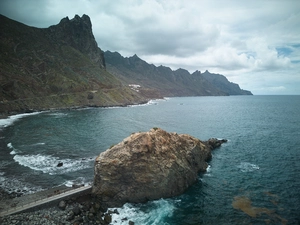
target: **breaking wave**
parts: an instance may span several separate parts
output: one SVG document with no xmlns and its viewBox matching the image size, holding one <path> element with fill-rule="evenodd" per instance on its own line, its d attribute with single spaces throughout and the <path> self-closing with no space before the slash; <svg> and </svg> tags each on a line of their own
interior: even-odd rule
<svg viewBox="0 0 300 225">
<path fill-rule="evenodd" d="M 63 174 L 80 170 L 88 168 L 90 168 L 94 165 L 90 162 L 94 161 L 94 158 L 72 159 L 61 159 L 58 157 L 56 157 L 48 155 L 43 155 L 40 154 L 36 155 L 15 155 L 13 159 L 21 165 L 37 171 L 42 171 L 43 173 L 47 173 L 51 175 L 59 174 Z M 61 164 L 61 166 L 57 165 Z"/>
<path fill-rule="evenodd" d="M 82 185 L 86 186 L 91 184 L 91 182 L 89 179 L 88 181 L 86 177 L 78 177 L 77 179 L 73 180 L 68 180 L 63 183 L 63 185 L 67 186 L 68 187 L 72 187 L 74 185 Z"/>
<path fill-rule="evenodd" d="M 169 224 L 163 221 L 172 216 L 175 208 L 174 200 L 167 199 L 159 199 L 161 200 L 152 201 L 145 204 L 133 204 L 127 203 L 121 208 L 114 208 L 108 209 L 113 211 L 116 209 L 118 212 L 118 214 L 112 214 L 112 224 L 121 225 L 126 225 L 131 221 L 136 224 L 151 225 L 165 225 Z"/>
<path fill-rule="evenodd" d="M 16 121 L 21 118 L 28 116 L 35 115 L 40 113 L 42 112 L 34 112 L 32 113 L 27 113 L 15 115 L 9 116 L 9 117 L 4 119 L 0 119 L 0 129 L 4 127 L 10 126 L 11 125 Z"/>
<path fill-rule="evenodd" d="M 10 154 L 13 155 L 17 154 L 18 153 L 20 152 L 15 148 L 14 147 L 12 144 L 13 143 L 8 143 L 7 146 L 10 150 L 11 148 L 11 150 Z"/>
</svg>

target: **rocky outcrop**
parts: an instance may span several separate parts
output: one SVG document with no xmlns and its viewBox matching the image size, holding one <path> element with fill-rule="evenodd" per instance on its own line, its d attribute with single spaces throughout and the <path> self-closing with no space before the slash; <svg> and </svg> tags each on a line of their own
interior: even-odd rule
<svg viewBox="0 0 300 225">
<path fill-rule="evenodd" d="M 73 48 L 78 50 L 84 54 L 88 55 L 91 61 L 92 61 L 98 65 L 102 68 L 105 68 L 105 64 L 104 55 L 103 51 L 99 48 L 93 34 L 92 29 L 92 24 L 89 16 L 84 14 L 81 18 L 77 15 L 71 20 L 67 17 L 63 18 L 58 25 L 51 26 L 47 29 L 47 34 L 50 40 L 57 42 L 60 42 L 66 45 L 72 46 Z"/>
<path fill-rule="evenodd" d="M 127 202 L 138 203 L 161 198 L 167 198 L 181 194 L 198 179 L 198 173 L 205 171 L 208 165 L 207 162 L 211 157 L 211 150 L 221 145 L 225 140 L 210 139 L 209 141 L 203 142 L 196 138 L 186 134 L 169 133 L 159 128 L 154 128 L 147 132 L 134 133 L 120 143 L 103 152 L 96 158 L 95 165 L 95 174 L 92 192 L 94 196 L 100 200 L 103 205 L 110 207 L 120 206 Z"/>
</svg>

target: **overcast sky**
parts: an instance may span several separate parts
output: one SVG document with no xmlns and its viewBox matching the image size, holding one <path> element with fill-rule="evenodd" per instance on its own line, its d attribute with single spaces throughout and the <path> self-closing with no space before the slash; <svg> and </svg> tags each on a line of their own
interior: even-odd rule
<svg viewBox="0 0 300 225">
<path fill-rule="evenodd" d="M 81 16 L 86 13 L 91 19 L 93 32 L 99 47 L 103 50 L 116 51 L 127 57 L 137 54 L 140 58 L 152 64 L 169 66 L 174 70 L 180 68 L 188 69 L 191 73 L 197 70 L 223 74 L 231 81 L 239 84 L 241 88 L 252 91 L 253 94 L 300 94 L 300 0 L 294 0 L 0 0 L 0 13 L 10 18 L 31 26 L 44 28 L 59 23 L 61 19 L 67 16 L 71 19 L 77 14 Z"/>
</svg>

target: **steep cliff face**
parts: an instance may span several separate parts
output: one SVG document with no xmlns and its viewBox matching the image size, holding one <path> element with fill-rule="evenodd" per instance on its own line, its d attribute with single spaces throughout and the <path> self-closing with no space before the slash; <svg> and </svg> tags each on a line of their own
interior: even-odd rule
<svg viewBox="0 0 300 225">
<path fill-rule="evenodd" d="M 53 108 L 64 108 L 80 106 L 98 106 L 121 105 L 138 103 L 147 101 L 140 94 L 123 85 L 117 78 L 106 71 L 104 56 L 102 50 L 98 47 L 92 32 L 92 25 L 89 17 L 85 15 L 81 17 L 77 16 L 70 20 L 67 17 L 61 20 L 59 24 L 42 29 L 27 26 L 0 15 L 0 109 L 0 113 L 19 112 L 31 110 L 37 110 Z"/>
<path fill-rule="evenodd" d="M 213 83 L 218 89 L 222 90 L 230 95 L 251 95 L 253 94 L 249 91 L 241 89 L 238 84 L 232 83 L 234 82 L 229 82 L 225 76 L 218 74 L 209 73 L 207 70 L 201 75 L 205 78 L 203 79 L 205 79 L 211 83 Z"/>
<path fill-rule="evenodd" d="M 86 14 L 81 17 L 75 14 L 75 18 L 71 19 L 70 21 L 68 17 L 63 18 L 58 25 L 50 26 L 47 30 L 47 34 L 49 38 L 52 42 L 59 42 L 63 44 L 68 45 L 74 48 L 87 55 L 91 61 L 98 65 L 102 68 L 105 68 L 105 62 L 104 55 L 103 51 L 99 48 L 92 32 L 92 25 L 90 19 Z"/>
<path fill-rule="evenodd" d="M 102 153 L 96 158 L 95 165 L 95 174 L 92 192 L 99 200 L 101 204 L 110 207 L 116 207 L 128 202 L 138 203 L 156 199 L 171 197 L 181 194 L 191 185 L 197 180 L 199 172 L 207 170 L 207 160 L 211 159 L 211 150 L 221 145 L 225 140 L 210 139 L 209 141 L 203 142 L 198 139 L 186 134 L 169 133 L 158 128 L 154 128 L 147 132 L 142 132 L 133 134 L 116 145 Z"/>
<path fill-rule="evenodd" d="M 209 96 L 232 95 L 252 95 L 251 91 L 243 91 L 238 85 L 228 81 L 226 77 L 222 75 L 211 74 L 207 71 L 204 73 L 197 71 L 191 74 L 186 69 L 179 69 L 173 72 L 169 67 L 161 66 L 157 67 L 142 60 L 136 55 L 126 58 L 115 52 L 106 51 L 104 55 L 106 60 L 107 70 L 112 73 L 124 82 L 134 83 L 141 85 L 141 89 L 145 88 L 155 90 L 158 95 L 167 96 Z"/>
</svg>

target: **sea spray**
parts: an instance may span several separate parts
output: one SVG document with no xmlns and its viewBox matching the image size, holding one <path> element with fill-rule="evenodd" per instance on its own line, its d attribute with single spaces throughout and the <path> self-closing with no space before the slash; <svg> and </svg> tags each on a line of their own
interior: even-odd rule
<svg viewBox="0 0 300 225">
<path fill-rule="evenodd" d="M 127 203 L 122 206 L 124 207 L 118 208 L 110 208 L 111 211 L 117 210 L 119 214 L 112 214 L 112 224 L 119 225 L 127 225 L 129 220 L 136 224 L 151 225 L 167 225 L 166 219 L 172 217 L 175 206 L 175 200 L 169 199 L 161 199 L 159 200 L 151 201 L 145 204 L 131 204 Z"/>
</svg>

